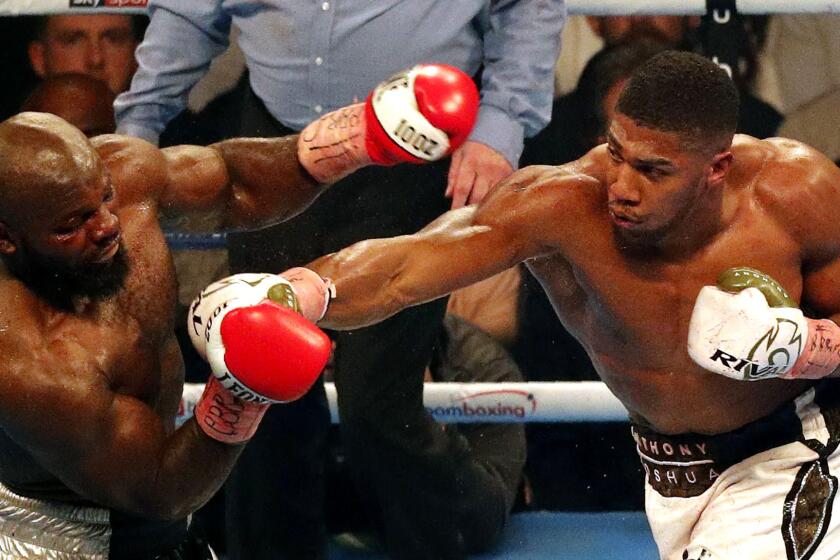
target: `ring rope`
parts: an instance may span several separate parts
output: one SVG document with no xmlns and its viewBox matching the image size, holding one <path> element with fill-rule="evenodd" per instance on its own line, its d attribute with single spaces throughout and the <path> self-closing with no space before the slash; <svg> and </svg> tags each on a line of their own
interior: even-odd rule
<svg viewBox="0 0 840 560">
<path fill-rule="evenodd" d="M 707 12 L 707 0 L 637 0 L 630 2 L 626 0 L 566 0 L 568 14 L 603 15 L 701 15 Z M 35 15 L 62 13 L 145 13 L 148 0 L 0 0 L 0 16 Z M 741 14 L 771 14 L 840 13 L 840 0 L 737 0 L 736 7 Z"/>
<path fill-rule="evenodd" d="M 475 383 L 425 383 L 424 388 L 424 405 L 433 418 L 442 423 L 522 423 L 621 422 L 629 420 L 627 410 L 602 382 L 592 381 L 572 382 Z M 199 383 L 185 383 L 182 401 L 177 423 L 183 423 L 192 414 L 195 404 L 203 391 L 204 385 Z M 336 389 L 334 383 L 326 382 L 325 386 L 332 422 L 338 424 L 339 416 Z"/>
</svg>

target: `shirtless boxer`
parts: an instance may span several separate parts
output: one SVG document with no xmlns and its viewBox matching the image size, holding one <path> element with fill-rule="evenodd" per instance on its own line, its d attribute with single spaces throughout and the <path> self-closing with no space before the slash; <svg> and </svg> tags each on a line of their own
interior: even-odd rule
<svg viewBox="0 0 840 560">
<path fill-rule="evenodd" d="M 831 515 L 840 471 L 838 381 L 810 379 L 832 375 L 838 364 L 838 327 L 830 321 L 806 320 L 794 304 L 798 301 L 809 316 L 840 320 L 840 172 L 828 159 L 804 145 L 784 139 L 759 140 L 734 133 L 737 116 L 737 93 L 724 71 L 696 54 L 665 52 L 640 67 L 623 92 L 608 132 L 608 142 L 564 167 L 526 167 L 496 188 L 481 205 L 449 212 L 415 235 L 362 242 L 307 265 L 332 283 L 336 293 L 319 324 L 329 328 L 351 328 L 380 321 L 404 307 L 427 301 L 525 261 L 547 292 L 561 320 L 587 350 L 603 380 L 631 412 L 632 431 L 647 473 L 647 514 L 663 559 L 836 558 L 840 553 L 837 515 Z M 725 272 L 734 267 L 751 267 L 769 275 L 743 270 Z"/>
<path fill-rule="evenodd" d="M 183 364 L 173 331 L 176 288 L 172 263 L 158 219 L 162 217 L 188 231 L 257 227 L 291 217 L 311 203 L 331 182 L 363 165 L 441 158 L 467 136 L 475 117 L 478 95 L 469 77 L 447 67 L 424 64 L 377 88 L 369 100 L 322 117 L 300 137 L 227 140 L 209 147 L 182 146 L 160 150 L 141 140 L 111 134 L 88 139 L 60 118 L 42 113 L 23 113 L 0 124 L 0 334 L 0 556 L 20 558 L 209 558 L 209 550 L 188 535 L 185 517 L 208 500 L 224 480 L 270 402 L 293 400 L 303 394 L 319 375 L 329 352 L 329 341 L 319 329 L 288 308 L 305 312 L 313 303 L 293 297 L 287 283 L 272 276 L 269 290 L 258 274 L 226 289 L 241 300 L 258 301 L 270 296 L 276 301 L 236 312 L 230 304 L 204 349 L 208 358 L 230 368 L 218 381 L 210 381 L 193 418 L 175 431 L 173 423 L 181 395 Z M 437 140 L 417 151 L 419 135 Z"/>
</svg>

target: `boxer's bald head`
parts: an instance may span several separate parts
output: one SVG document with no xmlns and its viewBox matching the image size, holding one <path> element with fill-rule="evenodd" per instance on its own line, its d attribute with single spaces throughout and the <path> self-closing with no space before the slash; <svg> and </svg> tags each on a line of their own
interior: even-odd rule
<svg viewBox="0 0 840 560">
<path fill-rule="evenodd" d="M 69 308 L 76 296 L 100 297 L 112 294 L 121 287 L 127 270 L 127 261 L 123 251 L 117 249 L 120 238 L 119 221 L 110 208 L 113 192 L 109 177 L 97 152 L 82 132 L 57 116 L 43 113 L 22 113 L 0 123 L 0 254 L 9 272 L 23 281 L 37 294 L 57 306 Z"/>
<path fill-rule="evenodd" d="M 50 212 L 76 194 L 76 188 L 95 180 L 102 172 L 102 165 L 97 153 L 83 133 L 59 117 L 50 114 L 29 112 L 20 114 L 0 123 L 0 220 L 20 227 L 24 222 Z"/>
</svg>

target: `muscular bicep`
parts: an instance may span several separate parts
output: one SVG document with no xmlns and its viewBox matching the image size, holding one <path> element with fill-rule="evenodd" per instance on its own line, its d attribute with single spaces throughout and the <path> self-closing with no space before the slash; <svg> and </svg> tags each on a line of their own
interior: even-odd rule
<svg viewBox="0 0 840 560">
<path fill-rule="evenodd" d="M 2 424 L 10 437 L 32 454 L 42 466 L 80 496 L 103 505 L 131 511 L 143 510 L 144 489 L 152 486 L 165 435 L 162 422 L 148 406 L 134 398 L 116 393 L 109 386 L 108 379 L 91 364 L 81 365 L 72 349 L 56 345 L 52 349 L 35 351 L 28 360 L 19 360 L 15 366 L 4 371 L 3 375 L 16 391 L 2 391 Z"/>
<path fill-rule="evenodd" d="M 178 146 L 161 150 L 166 163 L 167 179 L 160 197 L 160 211 L 169 228 L 190 231 L 211 231 L 220 227 L 223 223 L 231 187 L 231 180 L 222 155 L 216 149 L 196 146 Z"/>
<path fill-rule="evenodd" d="M 195 231 L 208 231 L 220 229 L 250 229 L 264 227 L 287 220 L 306 209 L 328 187 L 316 182 L 300 164 L 297 155 L 297 136 L 273 138 L 239 138 L 226 140 L 205 148 L 193 146 L 180 146 L 163 150 L 169 174 L 168 186 L 162 196 L 162 208 L 173 227 Z"/>
<path fill-rule="evenodd" d="M 803 285 L 802 306 L 808 316 L 815 318 L 830 318 L 836 323 L 840 324 L 840 257 L 824 263 L 807 265 L 803 273 Z"/>
<path fill-rule="evenodd" d="M 775 217 L 800 244 L 801 252 L 803 283 L 802 305 L 811 316 L 840 319 L 840 222 L 837 218 L 837 210 L 840 206 L 840 169 L 826 157 L 807 146 L 790 141 L 778 140 L 779 144 L 786 149 L 783 154 L 778 177 L 772 177 L 763 199 L 769 202 L 768 207 Z"/>
</svg>

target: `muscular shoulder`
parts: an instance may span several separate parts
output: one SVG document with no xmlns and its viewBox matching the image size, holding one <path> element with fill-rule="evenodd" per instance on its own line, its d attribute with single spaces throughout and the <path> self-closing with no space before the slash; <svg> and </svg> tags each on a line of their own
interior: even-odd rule
<svg viewBox="0 0 840 560">
<path fill-rule="evenodd" d="M 530 166 L 519 170 L 497 186 L 481 206 L 475 218 L 478 223 L 498 224 L 528 232 L 550 246 L 560 245 L 567 234 L 573 231 L 572 223 L 593 214 L 603 196 L 603 187 L 601 181 L 591 173 L 589 161 L 580 160 L 563 166 Z"/>
<path fill-rule="evenodd" d="M 0 297 L 5 303 L 0 309 L 0 362 L 6 365 L 25 362 L 46 347 L 45 334 L 51 324 L 61 325 L 62 321 L 56 320 L 47 313 L 46 308 L 34 294 L 19 281 L 9 276 L 0 278 Z M 0 373 L 9 371 L 9 367 L 1 367 Z"/>
<path fill-rule="evenodd" d="M 755 197 L 765 211 L 801 242 L 806 252 L 813 250 L 828 251 L 831 255 L 840 254 L 840 221 L 836 217 L 836 208 L 840 207 L 840 169 L 828 158 L 810 146 L 790 139 L 774 138 L 756 142 L 754 149 L 761 154 L 755 178 Z"/>
<path fill-rule="evenodd" d="M 567 199 L 571 203 L 579 203 L 586 199 L 603 193 L 602 162 L 597 148 L 578 160 L 557 166 L 541 165 L 533 165 L 522 168 L 500 183 L 496 190 L 507 195 L 537 195 L 555 198 L 559 202 Z"/>
<path fill-rule="evenodd" d="M 127 136 L 111 134 L 99 136 L 92 139 L 93 144 L 99 153 L 112 178 L 113 185 L 119 199 L 125 204 L 150 203 L 158 200 L 168 181 L 168 175 L 166 159 L 157 147 L 144 140 Z"/>
</svg>

